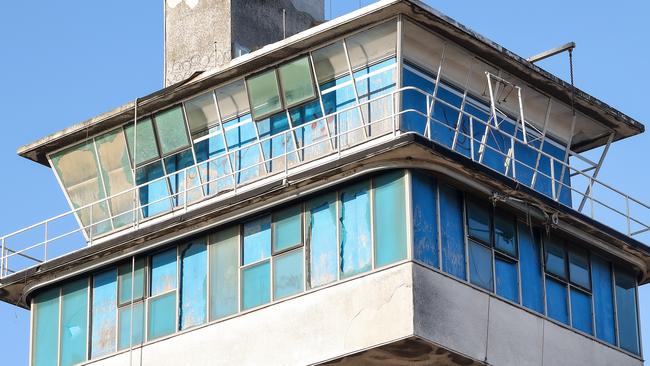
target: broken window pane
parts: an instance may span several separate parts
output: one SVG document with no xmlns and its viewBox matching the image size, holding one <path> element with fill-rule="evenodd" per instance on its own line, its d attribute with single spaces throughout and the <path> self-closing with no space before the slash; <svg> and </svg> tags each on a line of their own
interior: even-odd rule
<svg viewBox="0 0 650 366">
<path fill-rule="evenodd" d="M 318 81 L 319 84 L 325 83 L 349 73 L 349 70 L 342 41 L 341 42 L 337 42 L 312 52 L 312 56 Z"/>
<path fill-rule="evenodd" d="M 517 263 L 507 258 L 502 258 L 496 255 L 495 260 L 496 290 L 496 293 L 500 296 L 514 302 L 519 302 L 519 289 Z"/>
<path fill-rule="evenodd" d="M 302 207 L 298 205 L 277 212 L 273 214 L 273 251 L 276 252 L 284 250 L 300 244 L 302 243 Z"/>
<path fill-rule="evenodd" d="M 624 349 L 635 354 L 639 355 L 638 323 L 637 316 L 636 282 L 634 276 L 630 273 L 617 269 L 615 271 L 616 297 L 618 326 L 619 346 Z"/>
<path fill-rule="evenodd" d="M 567 287 L 566 285 L 547 276 L 546 279 L 546 291 L 547 311 L 547 315 L 553 319 L 566 324 L 569 324 L 568 318 L 567 297 Z"/>
<path fill-rule="evenodd" d="M 616 340 L 614 314 L 614 308 L 611 267 L 610 263 L 595 255 L 591 257 L 592 261 L 592 275 L 595 319 L 596 327 L 596 335 L 599 339 L 615 345 Z"/>
<path fill-rule="evenodd" d="M 524 306 L 537 312 L 543 315 L 544 311 L 543 274 L 540 242 L 538 233 L 533 232 L 533 229 L 522 223 L 519 223 L 520 255 L 520 262 L 522 287 L 522 302 Z"/>
<path fill-rule="evenodd" d="M 405 259 L 407 254 L 406 223 L 406 208 L 404 175 L 403 171 L 396 171 L 379 176 L 373 180 L 374 186 L 374 207 L 375 253 L 375 266 L 379 267 Z"/>
<path fill-rule="evenodd" d="M 468 230 L 468 234 L 473 238 L 479 240 L 488 245 L 491 245 L 491 217 L 490 210 L 485 206 L 477 203 L 471 200 L 467 200 Z"/>
<path fill-rule="evenodd" d="M 591 289 L 589 259 L 587 251 L 577 248 L 571 248 L 569 251 L 569 275 L 571 283 L 580 286 L 585 289 Z"/>
<path fill-rule="evenodd" d="M 268 303 L 270 300 L 270 264 L 268 260 L 259 264 L 246 268 L 242 269 L 242 310 L 246 310 L 252 308 Z"/>
<path fill-rule="evenodd" d="M 62 289 L 61 314 L 60 366 L 71 366 L 77 364 L 86 360 L 87 350 L 87 340 L 88 298 L 88 279 L 84 278 L 68 284 L 64 285 Z"/>
<path fill-rule="evenodd" d="M 545 265 L 546 271 L 560 277 L 560 278 L 565 279 L 567 278 L 566 261 L 566 254 L 563 246 L 558 239 L 552 237 L 545 242 L 546 256 L 545 261 Z"/>
<path fill-rule="evenodd" d="M 210 319 L 213 320 L 234 314 L 238 311 L 238 300 L 239 292 L 238 281 L 239 259 L 240 244 L 239 243 L 239 225 L 228 229 L 220 231 L 210 236 Z"/>
<path fill-rule="evenodd" d="M 577 329 L 588 334 L 593 334 L 592 317 L 592 302 L 591 295 L 578 289 L 572 287 L 570 288 L 571 296 L 571 314 L 572 326 Z"/>
<path fill-rule="evenodd" d="M 367 181 L 347 188 L 341 192 L 340 230 L 341 236 L 340 251 L 341 263 L 340 268 L 342 277 L 348 277 L 371 270 L 371 258 L 372 244 L 371 240 L 370 203 Z"/>
<path fill-rule="evenodd" d="M 247 86 L 253 116 L 256 120 L 272 114 L 279 111 L 282 107 L 277 77 L 275 69 L 272 69 L 251 77 L 247 79 Z"/>
<path fill-rule="evenodd" d="M 422 173 L 415 172 L 412 176 L 412 184 L 414 247 L 414 258 L 419 261 L 435 268 L 439 268 L 439 256 L 437 224 L 437 181 L 432 177 Z"/>
<path fill-rule="evenodd" d="M 244 234 L 243 245 L 243 258 L 242 265 L 250 264 L 267 258 L 271 256 L 271 216 L 265 216 L 244 224 L 243 229 Z"/>
<path fill-rule="evenodd" d="M 154 296 L 177 289 L 177 257 L 176 248 L 151 256 L 151 275 L 150 288 L 151 296 Z"/>
<path fill-rule="evenodd" d="M 91 352 L 91 358 L 99 357 L 116 351 L 117 295 L 117 270 L 113 269 L 94 276 L 92 302 L 92 329 Z"/>
<path fill-rule="evenodd" d="M 176 329 L 175 315 L 176 311 L 176 292 L 171 292 L 164 295 L 149 299 L 148 326 L 148 340 L 152 340 L 174 333 Z"/>
<path fill-rule="evenodd" d="M 230 119 L 241 115 L 245 113 L 249 110 L 249 104 L 243 79 L 242 79 L 217 89 L 215 92 L 222 121 L 226 121 Z"/>
<path fill-rule="evenodd" d="M 440 209 L 440 223 L 442 258 L 442 270 L 459 278 L 466 279 L 465 252 L 462 201 L 462 196 L 459 191 L 446 185 L 440 185 L 439 189 Z"/>
<path fill-rule="evenodd" d="M 273 266 L 274 276 L 274 299 L 278 299 L 293 295 L 303 291 L 304 287 L 304 259 L 302 248 L 273 258 L 274 262 Z"/>
<path fill-rule="evenodd" d="M 517 257 L 517 244 L 516 239 L 515 218 L 507 214 L 501 213 L 497 211 L 494 218 L 495 238 L 495 248 L 515 258 Z"/>
<path fill-rule="evenodd" d="M 159 141 L 162 154 L 165 155 L 172 153 L 189 146 L 189 141 L 182 108 L 178 106 L 156 114 L 154 118 Z"/>
<path fill-rule="evenodd" d="M 345 39 L 353 71 L 362 67 L 366 67 L 396 54 L 396 21 L 389 21 L 349 37 Z"/>
<path fill-rule="evenodd" d="M 143 216 L 148 217 L 155 216 L 161 213 L 171 210 L 171 203 L 169 198 L 170 194 L 167 180 L 162 178 L 165 175 L 161 160 L 136 169 L 136 184 L 139 186 L 148 182 L 152 182 L 139 188 L 139 197 Z"/>
<path fill-rule="evenodd" d="M 333 282 L 337 280 L 338 265 L 337 248 L 337 198 L 336 193 L 328 195 L 311 200 L 307 204 L 307 240 L 310 252 L 309 258 L 310 262 L 310 284 L 312 288 Z"/>
<path fill-rule="evenodd" d="M 59 294 L 61 289 L 55 288 L 46 291 L 36 296 L 33 301 L 33 305 L 32 364 L 35 366 L 57 366 L 58 342 Z"/>
<path fill-rule="evenodd" d="M 137 138 L 136 140 L 134 124 L 129 124 L 125 129 L 125 133 L 128 144 L 131 161 L 136 161 L 136 166 L 159 157 L 158 147 L 157 144 L 153 129 L 152 120 L 149 118 L 137 121 Z M 134 148 L 135 147 L 136 151 L 134 154 Z"/>
<path fill-rule="evenodd" d="M 303 57 L 282 65 L 278 68 L 279 76 L 283 93 L 285 104 L 288 107 L 296 105 L 315 97 L 315 92 L 311 67 L 309 57 Z"/>
<path fill-rule="evenodd" d="M 121 305 L 131 301 L 133 294 L 133 301 L 144 298 L 144 285 L 145 281 L 144 276 L 144 259 L 137 259 L 135 262 L 135 275 L 132 279 L 132 269 L 133 263 L 129 261 L 129 262 L 122 265 L 118 268 L 118 280 L 119 304 Z"/>
<path fill-rule="evenodd" d="M 492 253 L 490 249 L 479 243 L 469 240 L 469 256 L 470 282 L 489 291 L 493 291 L 493 281 L 492 258 Z"/>
<path fill-rule="evenodd" d="M 132 305 L 128 305 L 120 308 L 118 312 L 119 322 L 118 329 L 118 350 L 121 350 L 129 348 L 133 345 L 138 345 L 143 343 L 144 339 L 144 306 L 143 302 L 139 302 Z M 133 324 L 133 331 L 131 335 L 131 324 Z"/>
<path fill-rule="evenodd" d="M 205 323 L 207 319 L 207 247 L 205 239 L 201 239 L 180 247 L 181 259 L 181 275 L 180 298 L 180 329 L 185 329 Z"/>
<path fill-rule="evenodd" d="M 207 92 L 185 102 L 184 103 L 186 113 L 191 134 L 195 138 L 204 135 L 210 127 L 218 125 L 219 121 L 219 117 L 217 111 L 213 92 Z"/>
</svg>

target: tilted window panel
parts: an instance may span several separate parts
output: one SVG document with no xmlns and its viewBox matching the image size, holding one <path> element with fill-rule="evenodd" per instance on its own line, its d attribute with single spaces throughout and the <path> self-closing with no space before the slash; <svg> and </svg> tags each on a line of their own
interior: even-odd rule
<svg viewBox="0 0 650 366">
<path fill-rule="evenodd" d="M 284 101 L 287 108 L 291 107 L 311 99 L 315 98 L 315 91 L 311 66 L 309 57 L 303 57 L 282 65 L 278 69 L 279 77 L 283 94 Z"/>
<path fill-rule="evenodd" d="M 276 70 L 275 68 L 266 71 L 254 76 L 247 78 L 246 83 L 251 106 L 252 114 L 255 119 L 260 119 L 279 111 L 283 108 Z"/>
<path fill-rule="evenodd" d="M 189 146 L 189 138 L 181 105 L 162 112 L 157 113 L 154 118 L 158 140 L 160 143 L 161 154 L 165 155 L 170 154 L 185 148 Z"/>
<path fill-rule="evenodd" d="M 473 238 L 479 240 L 488 245 L 491 245 L 492 241 L 492 219 L 491 211 L 487 205 L 478 203 L 472 200 L 467 200 L 467 217 L 468 235 Z"/>
<path fill-rule="evenodd" d="M 145 277 L 144 259 L 140 258 L 140 259 L 135 260 L 134 264 L 130 261 L 118 267 L 118 292 L 119 306 L 129 302 L 139 300 L 144 297 Z M 135 270 L 131 269 L 135 263 Z"/>
<path fill-rule="evenodd" d="M 238 116 L 240 116 L 248 112 L 250 108 L 245 86 L 244 80 L 240 79 L 217 89 L 215 91 L 218 106 L 222 121 L 227 121 Z"/>
<path fill-rule="evenodd" d="M 273 214 L 273 251 L 276 252 L 282 251 L 302 244 L 302 205 L 297 205 L 279 211 Z"/>
<path fill-rule="evenodd" d="M 158 144 L 154 133 L 153 124 L 151 118 L 147 118 L 137 121 L 137 129 L 133 123 L 126 126 L 124 131 L 125 133 L 128 145 L 130 157 L 132 162 L 135 161 L 136 165 L 138 165 L 150 161 L 159 157 Z"/>
<path fill-rule="evenodd" d="M 219 116 L 217 111 L 215 95 L 212 91 L 210 91 L 193 98 L 185 102 L 184 105 L 187 117 L 191 135 L 194 138 L 207 134 L 209 128 L 215 126 L 219 129 Z"/>
</svg>

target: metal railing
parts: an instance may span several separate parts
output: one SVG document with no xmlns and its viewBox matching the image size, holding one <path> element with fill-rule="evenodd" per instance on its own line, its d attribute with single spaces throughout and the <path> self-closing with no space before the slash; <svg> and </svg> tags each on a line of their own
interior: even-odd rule
<svg viewBox="0 0 650 366">
<path fill-rule="evenodd" d="M 567 160 L 557 158 L 518 138 L 516 133 L 508 134 L 491 117 L 486 121 L 416 87 L 403 87 L 389 93 L 379 96 L 277 134 L 259 139 L 251 144 L 233 149 L 204 161 L 43 221 L 1 237 L 0 278 L 31 268 L 94 244 L 123 230 L 133 230 L 158 218 L 180 210 L 184 212 L 198 204 L 222 200 L 254 187 L 255 183 L 283 180 L 308 164 L 317 164 L 326 159 L 336 159 L 374 144 L 394 139 L 405 131 L 399 128 L 403 118 L 414 118 L 424 124 L 424 136 L 516 181 L 538 190 L 536 184 L 542 181 L 552 184 L 550 192 L 541 192 L 553 199 L 630 236 L 637 236 L 650 231 L 650 206 L 588 175 L 589 169 L 572 167 Z M 142 192 L 159 183 L 169 187 L 172 181 L 183 182 L 163 196 L 143 202 L 140 198 Z M 414 94 L 426 102 L 426 110 L 409 109 L 397 110 L 405 93 Z M 297 142 L 297 135 L 305 137 L 310 127 L 325 123 L 327 135 L 306 144 Z M 434 118 L 434 110 L 438 105 L 453 109 L 459 115 L 457 123 L 449 124 Z M 236 167 L 231 162 L 241 163 L 241 156 L 251 149 L 257 149 L 260 157 L 253 164 Z M 117 213 L 107 209 L 114 201 L 128 196 L 132 203 Z M 284 150 L 273 156 L 265 156 L 264 152 L 277 140 L 283 141 Z M 534 165 L 518 157 L 516 145 L 535 154 Z M 508 146 L 492 146 L 486 134 L 499 135 L 503 141 L 509 142 Z M 442 141 L 437 134 L 441 131 L 454 136 L 451 143 Z M 502 160 L 503 165 L 495 165 L 484 158 L 490 154 Z M 569 152 L 571 157 L 590 164 L 595 164 L 577 153 Z M 562 200 L 564 190 L 570 192 L 571 202 Z M 549 171 L 540 168 L 540 160 L 548 161 Z M 564 182 L 566 173 L 571 177 L 571 185 Z M 225 172 L 215 168 L 219 163 L 226 167 Z M 372 118 L 376 111 L 385 112 L 378 118 Z M 295 148 L 288 149 L 289 141 L 295 141 Z M 582 191 L 575 183 L 582 179 Z M 562 172 L 556 172 L 555 166 L 560 166 Z"/>
</svg>

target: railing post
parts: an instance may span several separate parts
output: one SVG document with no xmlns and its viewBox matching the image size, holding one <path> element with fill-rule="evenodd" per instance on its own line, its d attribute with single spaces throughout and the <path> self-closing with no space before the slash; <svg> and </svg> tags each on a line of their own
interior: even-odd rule
<svg viewBox="0 0 650 366">
<path fill-rule="evenodd" d="M 47 261 L 48 257 L 48 222 L 47 220 L 44 224 L 44 233 L 45 237 L 44 244 L 44 262 Z"/>
<path fill-rule="evenodd" d="M 626 209 L 626 216 L 627 226 L 628 236 L 632 236 L 631 226 L 630 211 L 629 196 L 627 195 L 625 195 Z"/>
<path fill-rule="evenodd" d="M 4 278 L 5 274 L 5 243 L 6 238 L 4 237 L 2 237 L 1 243 L 1 247 L 0 266 L 0 279 L 3 278 Z"/>
<path fill-rule="evenodd" d="M 470 139 L 470 148 L 471 160 L 475 161 L 474 152 L 474 142 L 473 123 L 473 117 L 471 116 L 469 117 Z"/>
<path fill-rule="evenodd" d="M 396 136 L 397 134 L 397 122 L 396 124 L 397 115 L 396 104 L 397 106 L 396 100 L 397 96 L 397 92 L 395 92 L 393 93 L 392 104 L 392 111 L 393 113 L 392 118 L 393 136 Z"/>
<path fill-rule="evenodd" d="M 184 174 L 184 181 L 185 179 L 184 187 L 184 193 L 183 191 L 184 198 L 183 196 L 184 204 L 184 212 L 187 212 L 188 200 L 187 202 L 188 196 L 189 185 L 188 182 L 189 172 L 186 167 Z"/>
<path fill-rule="evenodd" d="M 554 163 L 555 159 L 553 158 L 551 158 L 549 159 L 550 163 L 551 183 L 551 189 L 552 197 L 554 201 L 557 201 L 556 192 L 555 180 L 554 167 Z"/>
<path fill-rule="evenodd" d="M 426 135 L 429 140 L 431 140 L 432 133 L 431 129 L 431 117 L 432 105 L 434 102 L 429 94 L 426 94 L 426 106 L 427 110 L 426 115 L 426 125 L 425 127 L 426 131 Z"/>
<path fill-rule="evenodd" d="M 91 205 L 90 207 L 89 222 L 90 220 L 89 230 L 89 234 L 88 232 L 89 238 L 89 246 L 92 246 L 93 234 L 93 205 Z"/>
</svg>

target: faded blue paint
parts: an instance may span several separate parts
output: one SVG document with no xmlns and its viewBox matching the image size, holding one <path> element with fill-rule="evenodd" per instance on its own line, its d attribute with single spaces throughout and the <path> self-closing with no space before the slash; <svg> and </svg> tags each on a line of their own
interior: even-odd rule
<svg viewBox="0 0 650 366">
<path fill-rule="evenodd" d="M 423 263 L 435 268 L 439 268 L 439 255 L 437 221 L 437 183 L 435 178 L 425 174 L 414 172 L 412 175 L 412 187 L 414 238 L 414 258 Z"/>
<path fill-rule="evenodd" d="M 229 151 L 232 151 L 231 158 L 233 162 L 235 171 L 237 171 L 237 183 L 244 183 L 259 177 L 264 170 L 262 162 L 262 154 L 257 143 L 257 137 L 256 128 L 250 114 L 247 114 L 230 121 L 224 123 L 225 137 Z"/>
<path fill-rule="evenodd" d="M 154 216 L 171 210 L 171 201 L 167 198 L 170 194 L 168 183 L 165 179 L 159 179 L 165 176 L 161 160 L 136 169 L 136 184 L 141 185 L 152 182 L 139 188 L 139 197 L 142 208 L 142 216 L 147 217 Z"/>
<path fill-rule="evenodd" d="M 91 358 L 94 358 L 111 353 L 116 351 L 116 328 L 117 306 L 117 270 L 113 269 L 94 276 L 93 286 L 92 307 L 92 323 Z"/>
<path fill-rule="evenodd" d="M 570 289 L 571 302 L 572 326 L 577 329 L 588 334 L 593 334 L 592 317 L 592 302 L 591 295 L 575 288 Z"/>
<path fill-rule="evenodd" d="M 151 297 L 176 289 L 177 287 L 177 252 L 175 247 L 171 249 L 151 256 Z"/>
<path fill-rule="evenodd" d="M 492 251 L 483 245 L 470 240 L 468 245 L 469 253 L 469 266 L 470 282 L 489 291 L 493 291 L 493 280 L 492 257 Z"/>
<path fill-rule="evenodd" d="M 462 194 L 457 190 L 444 184 L 439 186 L 440 212 L 440 224 L 442 255 L 442 270 L 447 273 L 462 279 L 466 279 L 464 230 L 463 223 Z"/>
<path fill-rule="evenodd" d="M 299 156 L 305 161 L 314 159 L 329 153 L 332 149 L 332 145 L 329 140 L 329 136 L 328 127 L 326 119 L 322 119 L 323 115 L 321 107 L 320 100 L 315 100 L 301 106 L 289 110 L 290 118 L 295 129 L 295 133 L 299 150 Z"/>
<path fill-rule="evenodd" d="M 378 177 L 373 180 L 374 188 L 374 208 L 375 252 L 375 266 L 379 267 L 405 259 L 407 255 L 406 222 L 406 207 L 404 173 L 403 171 L 395 171 Z"/>
<path fill-rule="evenodd" d="M 274 282 L 274 299 L 278 299 L 293 295 L 302 292 L 304 288 L 304 258 L 303 249 L 301 248 L 273 258 Z"/>
<path fill-rule="evenodd" d="M 59 303 L 59 298 L 60 288 L 54 288 L 40 294 L 34 298 L 33 315 L 32 354 L 32 366 L 57 366 L 58 343 Z"/>
<path fill-rule="evenodd" d="M 619 346 L 628 351 L 640 355 L 638 332 L 637 305 L 636 292 L 636 284 L 634 276 L 626 271 L 616 268 L 615 273 L 616 296 Z"/>
<path fill-rule="evenodd" d="M 189 168 L 195 165 L 194 157 L 191 148 L 164 159 L 165 167 L 167 174 L 172 174 L 168 178 L 172 194 L 172 201 L 175 206 L 181 206 L 185 204 L 186 198 L 188 204 L 202 199 L 203 195 L 197 167 Z M 187 168 L 191 169 L 183 170 Z"/>
<path fill-rule="evenodd" d="M 600 339 L 614 345 L 616 342 L 614 312 L 614 308 L 611 267 L 610 263 L 598 256 L 592 255 L 591 259 L 592 267 L 592 281 L 593 285 L 592 294 L 594 298 L 594 306 L 596 329 L 596 336 Z"/>
<path fill-rule="evenodd" d="M 185 329 L 205 323 L 207 319 L 207 247 L 205 239 L 201 239 L 181 247 L 181 275 L 180 298 L 180 329 Z"/>
<path fill-rule="evenodd" d="M 517 263 L 508 259 L 497 257 L 495 259 L 496 290 L 497 295 L 517 303 L 519 302 L 519 288 L 517 268 Z"/>
<path fill-rule="evenodd" d="M 345 147 L 354 143 L 354 141 L 349 143 L 354 133 L 363 133 L 361 129 L 349 134 L 345 132 L 353 128 L 361 126 L 360 111 L 354 108 L 336 115 L 332 115 L 336 113 L 357 104 L 354 92 L 354 88 L 350 80 L 350 76 L 346 76 L 329 82 L 325 83 L 320 86 L 322 92 L 333 87 L 339 86 L 339 89 L 325 93 L 322 96 L 325 114 L 329 125 L 331 134 L 344 134 L 337 137 L 337 142 L 341 147 Z"/>
<path fill-rule="evenodd" d="M 518 224 L 520 255 L 520 264 L 522 287 L 522 304 L 526 307 L 539 313 L 544 314 L 543 272 L 542 267 L 541 248 L 538 235 L 533 233 L 533 229 L 520 222 Z"/>
<path fill-rule="evenodd" d="M 310 251 L 309 259 L 310 263 L 310 285 L 312 288 L 333 282 L 337 280 L 337 269 L 338 265 L 337 248 L 337 218 L 336 207 L 337 197 L 335 192 L 312 200 L 307 203 L 307 225 L 308 229 L 307 236 L 308 247 Z"/>
<path fill-rule="evenodd" d="M 131 312 L 131 305 L 129 305 L 122 307 L 118 310 L 118 350 L 128 349 L 131 345 L 138 345 L 143 343 L 144 339 L 144 328 L 145 324 L 144 313 L 144 305 L 142 301 L 137 303 L 133 304 L 133 315 Z M 133 331 L 131 335 L 131 323 L 133 323 Z"/>
<path fill-rule="evenodd" d="M 289 126 L 287 112 L 283 111 L 279 113 L 257 122 L 260 138 L 262 140 L 262 149 L 266 163 L 266 168 L 268 172 L 276 172 L 285 170 L 285 159 L 288 167 L 297 163 L 296 146 L 293 140 L 293 133 L 287 133 Z"/>
<path fill-rule="evenodd" d="M 269 257 L 271 256 L 271 216 L 267 215 L 246 223 L 243 226 L 244 237 L 243 240 L 243 258 L 242 265 L 250 264 Z"/>
<path fill-rule="evenodd" d="M 88 279 L 84 278 L 64 285 L 62 289 L 61 322 L 61 330 L 60 341 L 61 345 L 60 358 L 60 366 L 70 366 L 85 361 L 87 357 L 87 337 L 88 327 L 87 323 L 88 309 L 88 297 L 89 293 L 88 284 Z"/>
<path fill-rule="evenodd" d="M 496 249 L 515 258 L 517 257 L 517 247 L 515 221 L 515 217 L 507 214 L 501 213 L 497 211 L 494 218 L 494 244 Z"/>
<path fill-rule="evenodd" d="M 149 308 L 147 326 L 148 324 L 148 340 L 152 340 L 174 333 L 177 327 L 176 322 L 176 292 L 172 292 L 148 300 Z"/>
<path fill-rule="evenodd" d="M 467 210 L 467 218 L 468 234 L 473 238 L 479 240 L 488 245 L 492 244 L 491 235 L 491 216 L 490 211 L 486 205 L 480 204 L 472 200 L 467 200 L 466 204 Z"/>
<path fill-rule="evenodd" d="M 284 250 L 293 247 L 302 243 L 302 205 L 298 205 L 280 211 L 273 214 L 273 251 L 276 252 Z"/>
<path fill-rule="evenodd" d="M 270 264 L 268 260 L 259 264 L 246 268 L 242 270 L 242 310 L 246 310 L 252 308 L 268 303 L 270 300 Z"/>
<path fill-rule="evenodd" d="M 228 229 L 220 231 L 210 236 L 210 319 L 215 320 L 236 313 L 238 309 L 239 285 L 238 286 L 239 254 L 240 247 L 239 240 L 239 226 L 235 226 Z"/>
<path fill-rule="evenodd" d="M 408 111 L 402 116 L 400 128 L 404 131 L 413 131 L 424 135 L 427 122 L 426 116 L 428 112 L 427 107 L 427 97 L 418 91 L 408 89 L 402 93 L 402 111 Z M 423 74 L 419 74 L 405 68 L 403 71 L 403 85 L 417 88 L 430 95 L 434 93 L 434 82 L 428 78 L 424 78 Z"/>
<path fill-rule="evenodd" d="M 362 103 L 372 100 L 374 101 L 362 106 L 362 110 L 365 124 L 371 124 L 368 129 L 371 136 L 377 136 L 392 131 L 393 120 L 391 117 L 393 113 L 393 96 L 388 96 L 381 98 L 377 98 L 391 92 L 395 89 L 397 72 L 395 66 L 393 68 L 371 76 L 361 81 L 356 81 L 356 85 L 360 103 Z M 374 72 L 395 64 L 397 59 L 392 58 L 358 71 L 354 73 L 355 80 L 360 77 Z"/>
<path fill-rule="evenodd" d="M 204 185 L 203 188 L 206 195 L 210 195 L 217 194 L 234 186 L 234 180 L 232 174 L 232 170 L 228 155 L 225 155 L 226 151 L 224 143 L 224 137 L 221 131 L 220 125 L 209 130 L 209 134 L 216 134 L 216 135 L 194 144 L 196 158 L 198 163 L 202 181 Z M 207 162 L 204 161 L 211 160 Z"/>
<path fill-rule="evenodd" d="M 451 148 L 455 133 L 455 129 L 458 121 L 459 111 L 453 107 L 460 108 L 463 99 L 455 89 L 441 81 L 437 93 L 437 98 L 449 104 L 446 104 L 440 101 L 435 101 L 432 108 L 432 117 L 435 122 L 431 122 L 431 139 L 446 147 Z"/>
<path fill-rule="evenodd" d="M 341 235 L 340 252 L 340 256 L 341 260 L 340 269 L 342 277 L 347 277 L 368 271 L 372 268 L 371 259 L 372 252 L 370 213 L 370 201 L 368 189 L 368 182 L 363 182 L 358 184 L 348 187 L 341 192 L 340 231 Z"/>
<path fill-rule="evenodd" d="M 547 311 L 547 315 L 551 318 L 566 324 L 569 324 L 567 301 L 567 286 L 564 284 L 547 276 L 546 279 L 546 291 Z"/>
</svg>

